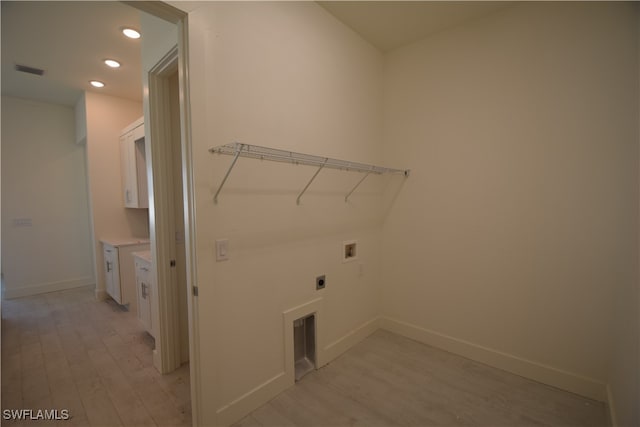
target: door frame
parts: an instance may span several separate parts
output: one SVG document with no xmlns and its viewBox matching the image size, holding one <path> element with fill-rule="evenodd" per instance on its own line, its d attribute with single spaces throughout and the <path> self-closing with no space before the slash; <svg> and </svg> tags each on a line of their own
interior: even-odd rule
<svg viewBox="0 0 640 427">
<path fill-rule="evenodd" d="M 154 363 L 164 374 L 180 366 L 180 331 L 178 319 L 179 301 L 172 297 L 172 275 L 175 280 L 175 269 L 170 264 L 170 260 L 176 260 L 170 245 L 176 238 L 172 234 L 174 215 L 168 208 L 167 195 L 171 189 L 172 181 L 167 179 L 165 171 L 170 163 L 171 139 L 168 117 L 170 113 L 168 106 L 169 93 L 168 78 L 178 71 L 182 164 L 183 206 L 185 230 L 186 284 L 188 311 L 191 406 L 193 427 L 200 425 L 201 403 L 199 344 L 198 301 L 194 291 L 197 287 L 196 280 L 196 239 L 195 188 L 193 174 L 188 62 L 188 14 L 166 3 L 154 1 L 126 1 L 131 6 L 177 25 L 178 33 L 177 44 L 148 72 L 149 90 L 149 130 L 152 143 L 151 156 L 151 170 L 153 186 L 153 203 L 150 207 L 150 218 L 154 223 L 155 234 L 152 238 L 156 259 L 156 274 L 159 328 Z M 155 215 L 160 211 L 164 215 Z"/>
</svg>

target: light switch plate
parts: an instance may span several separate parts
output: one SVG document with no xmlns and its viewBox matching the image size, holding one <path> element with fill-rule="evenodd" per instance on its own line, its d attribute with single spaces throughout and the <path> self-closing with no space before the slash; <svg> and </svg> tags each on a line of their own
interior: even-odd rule
<svg viewBox="0 0 640 427">
<path fill-rule="evenodd" d="M 13 225 L 17 227 L 31 227 L 32 225 L 32 219 L 30 218 L 14 218 L 13 221 Z"/>
<path fill-rule="evenodd" d="M 228 239 L 219 239 L 215 241 L 216 245 L 216 261 L 221 262 L 219 261 L 224 261 L 229 259 L 228 248 Z"/>
</svg>

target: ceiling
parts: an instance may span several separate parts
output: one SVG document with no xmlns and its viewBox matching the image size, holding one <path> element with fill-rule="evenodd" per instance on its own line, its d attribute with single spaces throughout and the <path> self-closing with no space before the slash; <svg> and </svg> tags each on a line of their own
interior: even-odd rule
<svg viewBox="0 0 640 427">
<path fill-rule="evenodd" d="M 73 106 L 83 91 L 93 91 L 122 98 L 140 101 L 142 96 L 140 53 L 140 40 L 131 40 L 122 36 L 120 29 L 124 26 L 139 28 L 139 11 L 117 1 L 2 1 L 1 6 L 1 94 Z M 383 52 L 421 39 L 434 33 L 507 6 L 509 2 L 371 1 L 320 1 L 321 6 Z M 16 64 L 45 69 L 44 76 L 37 76 L 15 71 Z M 113 58 L 123 63 L 120 69 L 110 69 L 101 62 L 106 58 Z M 93 79 L 101 80 L 107 85 L 101 89 L 93 89 L 88 82 Z"/>
<path fill-rule="evenodd" d="M 477 18 L 508 6 L 512 2 L 497 1 L 364 1 L 318 1 L 320 5 L 337 18 L 383 52 L 417 41 L 437 32 L 460 24 L 468 20 Z"/>
<path fill-rule="evenodd" d="M 49 1 L 3 1 L 1 3 L 1 94 L 73 106 L 84 90 L 140 101 L 142 97 L 142 81 L 140 51 L 140 40 L 128 39 L 121 34 L 120 27 L 129 26 L 139 29 L 139 11 L 120 2 L 71 1 L 67 2 Z M 16 71 L 15 64 L 25 65 L 46 70 L 43 76 L 38 76 Z M 110 69 L 101 62 L 106 58 L 117 59 L 123 65 L 118 69 Z M 94 89 L 88 84 L 93 78 L 102 81 L 107 85 L 101 89 Z"/>
</svg>

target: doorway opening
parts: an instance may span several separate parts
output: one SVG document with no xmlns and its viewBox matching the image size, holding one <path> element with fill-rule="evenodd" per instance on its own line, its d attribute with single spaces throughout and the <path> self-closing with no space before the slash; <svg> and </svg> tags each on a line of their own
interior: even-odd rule
<svg viewBox="0 0 640 427">
<path fill-rule="evenodd" d="M 187 268 L 187 261 L 185 239 L 185 209 L 183 187 L 183 173 L 182 134 L 180 100 L 180 82 L 178 68 L 178 50 L 174 47 L 149 73 L 149 94 L 152 153 L 151 168 L 153 179 L 153 207 L 152 212 L 154 224 L 152 238 L 155 242 L 156 277 L 160 303 L 158 317 L 160 328 L 159 352 L 156 352 L 155 363 L 161 373 L 171 372 L 189 361 L 189 330 Z"/>
</svg>

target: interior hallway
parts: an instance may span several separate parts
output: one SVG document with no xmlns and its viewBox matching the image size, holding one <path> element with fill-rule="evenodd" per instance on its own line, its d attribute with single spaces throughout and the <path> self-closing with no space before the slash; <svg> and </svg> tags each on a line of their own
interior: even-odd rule
<svg viewBox="0 0 640 427">
<path fill-rule="evenodd" d="M 302 380 L 234 425 L 234 427 L 277 426 L 483 426 L 499 427 L 550 426 L 606 426 L 606 409 L 604 404 L 505 372 L 441 350 L 408 339 L 383 330 L 379 330 L 324 368 L 306 375 Z"/>
<path fill-rule="evenodd" d="M 54 422 L 34 421 L 27 423 L 2 420 L 2 425 L 125 426 L 191 426 L 189 371 L 188 363 L 169 375 L 160 375 L 152 363 L 153 340 L 142 328 L 134 314 L 124 311 L 111 300 L 99 302 L 95 300 L 93 290 L 85 288 L 2 301 L 2 409 L 69 409 L 71 420 Z"/>
</svg>

